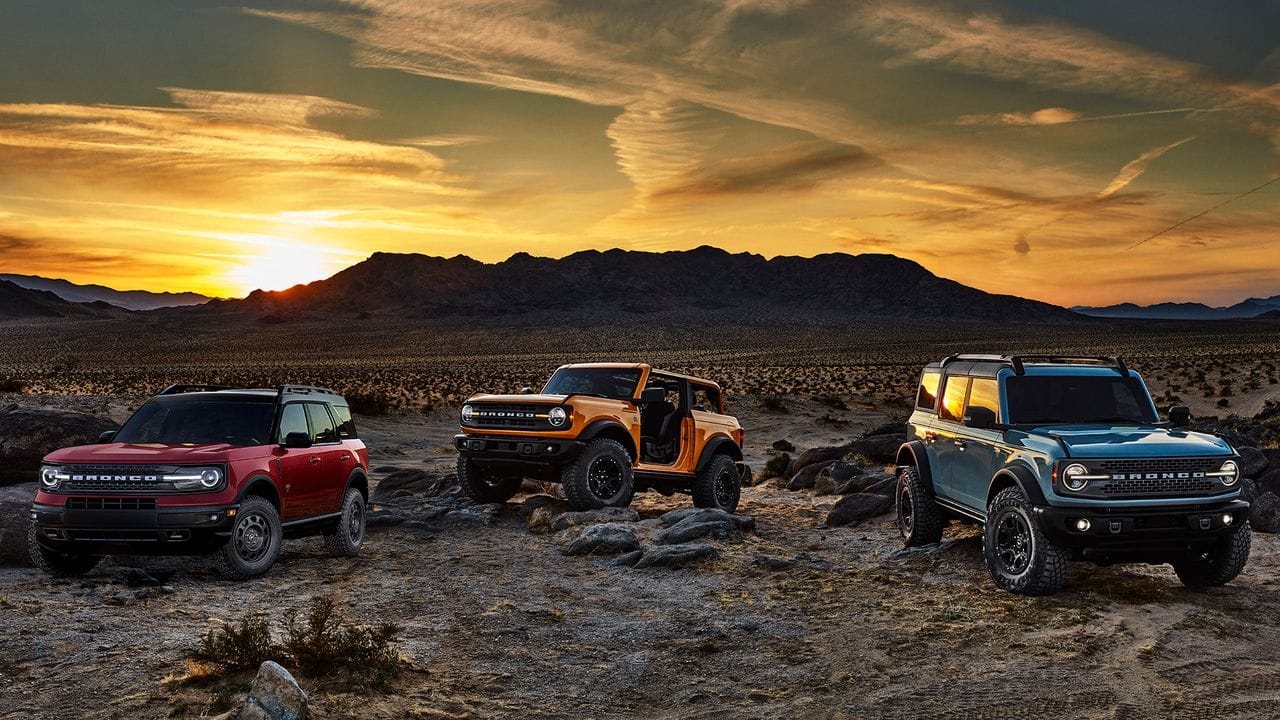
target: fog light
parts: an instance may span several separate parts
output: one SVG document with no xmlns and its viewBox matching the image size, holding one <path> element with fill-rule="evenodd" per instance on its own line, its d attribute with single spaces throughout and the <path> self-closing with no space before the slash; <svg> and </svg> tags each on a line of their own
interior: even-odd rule
<svg viewBox="0 0 1280 720">
<path fill-rule="evenodd" d="M 1075 527 L 1077 531 L 1082 532 L 1086 532 L 1090 530 L 1091 526 L 1090 520 L 1085 518 L 1080 518 L 1075 523 Z"/>
<path fill-rule="evenodd" d="M 1222 522 L 1224 526 L 1230 526 L 1233 522 L 1233 516 L 1229 513 L 1224 513 L 1222 516 Z"/>
<path fill-rule="evenodd" d="M 551 444 L 547 444 L 545 448 L 545 452 L 548 453 L 554 453 L 556 450 L 556 446 Z"/>
</svg>

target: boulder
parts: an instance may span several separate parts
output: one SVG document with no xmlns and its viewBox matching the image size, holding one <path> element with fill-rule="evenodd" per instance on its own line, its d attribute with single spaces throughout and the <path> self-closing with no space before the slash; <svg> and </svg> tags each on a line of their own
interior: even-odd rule
<svg viewBox="0 0 1280 720">
<path fill-rule="evenodd" d="M 574 556 L 597 554 L 605 555 L 631 552 L 639 548 L 640 544 L 632 528 L 620 523 L 605 523 L 586 527 L 575 540 L 564 549 L 564 554 Z"/>
<path fill-rule="evenodd" d="M 814 487 L 818 476 L 822 472 L 828 467 L 834 464 L 837 460 L 829 460 L 824 462 L 807 465 L 794 474 L 786 484 L 786 489 L 794 491 L 810 489 Z"/>
<path fill-rule="evenodd" d="M 243 706 L 238 716 L 238 720 L 304 720 L 307 716 L 307 695 L 288 671 L 274 661 L 264 661 L 260 667 Z"/>
<path fill-rule="evenodd" d="M 866 438 L 877 436 L 895 436 L 905 443 L 909 428 L 907 423 L 903 422 L 896 422 L 883 425 L 864 434 L 863 437 Z"/>
<path fill-rule="evenodd" d="M 825 524 L 830 527 L 845 526 L 858 523 L 864 520 L 881 515 L 889 511 L 892 506 L 892 499 L 884 495 L 860 493 L 847 496 L 838 501 L 829 513 Z"/>
<path fill-rule="evenodd" d="M 803 469 L 812 465 L 828 463 L 842 458 L 850 452 L 851 445 L 814 448 L 805 451 L 798 457 L 791 461 L 784 476 L 788 478 L 792 478 Z"/>
<path fill-rule="evenodd" d="M 892 476 L 882 471 L 873 471 L 862 475 L 856 476 L 837 486 L 835 494 L 845 495 L 870 492 L 876 494 L 886 494 L 891 495 L 895 481 Z"/>
<path fill-rule="evenodd" d="M 460 487 L 455 473 L 428 472 L 416 469 L 402 469 L 394 472 L 379 480 L 371 495 L 373 500 L 384 500 L 396 496 L 403 497 L 409 495 L 438 496 L 445 494 L 451 489 Z"/>
<path fill-rule="evenodd" d="M 117 429 L 118 425 L 110 419 L 86 413 L 33 406 L 12 404 L 0 410 L 0 486 L 34 481 L 44 456 L 59 448 L 96 443 L 101 433 Z"/>
<path fill-rule="evenodd" d="M 796 446 L 786 439 L 780 439 L 773 442 L 771 446 L 773 450 L 783 453 L 788 453 L 796 451 Z"/>
<path fill-rule="evenodd" d="M 755 532 L 755 518 L 747 515 L 735 515 L 719 508 L 706 508 L 686 507 L 667 512 L 657 518 L 660 525 L 665 528 L 669 528 L 681 523 L 690 522 L 724 521 L 730 523 L 739 529 L 748 532 Z"/>
<path fill-rule="evenodd" d="M 742 532 L 755 532 L 755 519 L 750 516 L 732 514 L 717 508 L 682 508 L 659 516 L 659 522 L 664 528 L 654 535 L 654 543 L 665 545 L 683 544 L 710 535 L 719 539 L 740 536 Z"/>
<path fill-rule="evenodd" d="M 1254 531 L 1266 533 L 1280 533 L 1280 497 L 1271 492 L 1263 492 L 1251 507 L 1249 519 L 1251 527 Z"/>
<path fill-rule="evenodd" d="M 1258 494 L 1261 495 L 1269 492 L 1273 494 L 1280 495 L 1280 468 L 1267 471 L 1255 479 L 1254 482 Z"/>
<path fill-rule="evenodd" d="M 635 522 L 640 518 L 636 510 L 629 508 L 608 507 L 582 511 L 562 511 L 559 506 L 549 505 L 533 511 L 526 524 L 531 531 L 544 531 L 557 532 L 571 527 L 613 522 Z"/>
<path fill-rule="evenodd" d="M 814 488 L 818 494 L 837 494 L 840 489 L 849 487 L 861 477 L 865 476 L 866 472 L 855 463 L 839 460 L 824 466 L 815 479 Z M 845 490 L 842 494 L 847 494 L 853 490 Z"/>
<path fill-rule="evenodd" d="M 860 455 L 879 465 L 891 465 L 896 463 L 898 450 L 905 441 L 905 434 L 883 434 L 863 438 L 853 441 L 849 446 L 849 453 Z"/>
<path fill-rule="evenodd" d="M 1269 460 L 1263 451 L 1254 447 L 1246 446 L 1238 449 L 1241 460 L 1240 464 L 1241 468 L 1241 473 L 1244 477 L 1251 478 L 1256 478 L 1263 474 L 1270 466 Z"/>
<path fill-rule="evenodd" d="M 36 492 L 36 483 L 30 482 L 23 484 L 0 488 L 0 564 L 11 564 L 26 565 L 30 564 L 28 549 L 28 535 L 31 504 Z"/>
<path fill-rule="evenodd" d="M 765 463 L 760 478 L 761 480 L 770 478 L 786 476 L 789 467 L 791 463 L 791 456 L 786 452 L 781 452 L 770 457 Z"/>
<path fill-rule="evenodd" d="M 678 568 L 701 560 L 714 558 L 718 556 L 718 552 L 714 546 L 707 544 L 686 543 L 671 545 L 658 545 L 646 547 L 634 566 L 635 568 L 660 567 Z"/>
</svg>

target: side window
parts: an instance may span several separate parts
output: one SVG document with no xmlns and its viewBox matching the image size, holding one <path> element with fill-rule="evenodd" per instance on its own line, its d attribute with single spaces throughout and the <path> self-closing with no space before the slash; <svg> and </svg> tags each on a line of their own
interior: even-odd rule
<svg viewBox="0 0 1280 720">
<path fill-rule="evenodd" d="M 337 431 L 340 439 L 353 439 L 358 437 L 357 431 L 348 406 L 334 405 L 332 409 L 338 423 Z"/>
<path fill-rule="evenodd" d="M 283 443 L 287 435 L 295 432 L 310 433 L 305 411 L 303 405 L 299 403 L 292 403 L 284 406 L 281 416 L 278 442 Z"/>
<path fill-rule="evenodd" d="M 946 381 L 939 413 L 941 419 L 959 422 L 961 418 L 970 381 L 970 378 L 963 376 L 949 376 Z"/>
<path fill-rule="evenodd" d="M 694 409 L 712 413 L 720 413 L 720 393 L 714 388 L 707 386 L 693 385 L 693 396 Z"/>
<path fill-rule="evenodd" d="M 996 380 L 988 378 L 973 378 L 971 385 L 967 408 L 982 407 L 991 410 L 999 422 L 1000 417 L 998 391 L 998 384 Z"/>
<path fill-rule="evenodd" d="M 647 383 L 647 388 L 663 388 L 666 394 L 666 400 L 676 407 L 677 409 L 681 409 L 681 401 L 680 382 L 676 379 L 651 374 Z"/>
<path fill-rule="evenodd" d="M 319 444 L 336 442 L 338 438 L 336 427 L 325 405 L 318 403 L 306 403 L 306 408 L 313 434 L 313 442 Z"/>
<path fill-rule="evenodd" d="M 940 379 L 940 372 L 936 371 L 925 371 L 921 377 L 917 393 L 916 406 L 918 408 L 933 411 L 936 409 L 937 401 L 937 395 Z"/>
</svg>

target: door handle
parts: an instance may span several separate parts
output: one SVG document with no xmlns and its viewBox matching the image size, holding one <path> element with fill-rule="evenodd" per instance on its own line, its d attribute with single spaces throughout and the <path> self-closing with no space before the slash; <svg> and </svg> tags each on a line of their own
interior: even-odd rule
<svg viewBox="0 0 1280 720">
<path fill-rule="evenodd" d="M 321 458 L 317 456 L 312 456 L 310 459 L 310 463 L 313 464 L 317 464 L 321 462 Z"/>
<path fill-rule="evenodd" d="M 340 461 L 344 462 L 350 460 L 351 456 L 348 454 L 343 453 L 340 457 Z"/>
<path fill-rule="evenodd" d="M 966 449 L 966 442 L 957 438 L 953 443 L 955 447 L 962 451 Z"/>
</svg>

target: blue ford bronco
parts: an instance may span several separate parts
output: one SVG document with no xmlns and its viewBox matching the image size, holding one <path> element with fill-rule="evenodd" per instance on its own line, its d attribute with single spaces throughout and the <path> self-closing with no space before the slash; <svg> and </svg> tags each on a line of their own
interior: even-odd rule
<svg viewBox="0 0 1280 720">
<path fill-rule="evenodd" d="M 982 523 L 984 559 L 997 587 L 1023 595 L 1052 594 L 1065 584 L 1069 562 L 1171 564 L 1184 585 L 1195 588 L 1226 584 L 1242 572 L 1250 552 L 1249 504 L 1241 499 L 1240 460 L 1228 443 L 1219 437 L 1188 430 L 1191 415 L 1185 406 L 1171 407 L 1168 421 L 1161 421 L 1142 378 L 1119 358 L 1015 355 L 954 355 L 927 366 L 921 374 L 906 443 L 898 451 L 896 501 L 898 527 L 908 547 L 939 543 L 947 520 Z"/>
</svg>

